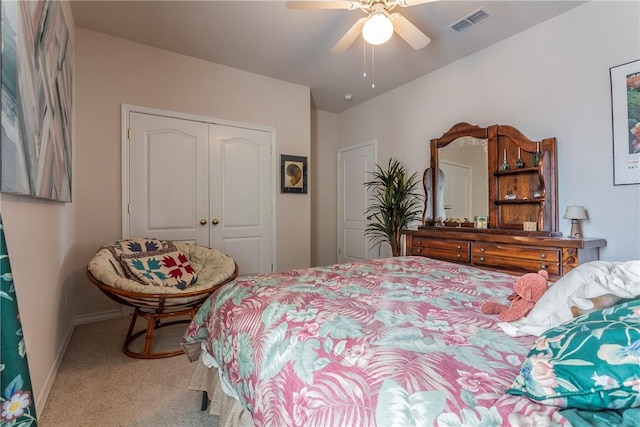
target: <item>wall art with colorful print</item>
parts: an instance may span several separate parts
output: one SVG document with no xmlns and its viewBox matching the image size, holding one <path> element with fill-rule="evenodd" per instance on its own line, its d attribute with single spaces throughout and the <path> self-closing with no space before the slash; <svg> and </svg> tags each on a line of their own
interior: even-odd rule
<svg viewBox="0 0 640 427">
<path fill-rule="evenodd" d="M 614 185 L 629 184 L 640 184 L 640 59 L 624 64 L 610 68 L 612 103 L 613 144 L 614 152 Z"/>
</svg>

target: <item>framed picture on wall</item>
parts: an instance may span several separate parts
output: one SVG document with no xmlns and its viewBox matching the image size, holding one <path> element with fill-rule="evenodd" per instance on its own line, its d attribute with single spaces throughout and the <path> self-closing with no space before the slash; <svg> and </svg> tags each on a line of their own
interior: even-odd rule
<svg viewBox="0 0 640 427">
<path fill-rule="evenodd" d="M 305 157 L 286 155 L 281 155 L 281 193 L 296 193 L 307 194 L 307 158 Z"/>
<path fill-rule="evenodd" d="M 610 68 L 612 107 L 613 148 L 614 160 L 614 185 L 635 184 L 640 184 L 640 59 L 631 62 Z"/>
<path fill-rule="evenodd" d="M 4 2 L 0 4 L 2 19 L 2 71 L 1 75 L 2 109 L 0 156 L 0 191 L 14 194 L 48 199 L 63 202 L 71 202 L 72 186 L 71 135 L 72 129 L 73 45 L 60 1 L 23 2 Z"/>
</svg>

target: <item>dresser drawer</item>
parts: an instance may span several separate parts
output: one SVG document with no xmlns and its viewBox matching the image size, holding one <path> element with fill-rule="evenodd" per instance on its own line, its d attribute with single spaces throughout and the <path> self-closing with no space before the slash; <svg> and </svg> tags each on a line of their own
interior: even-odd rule
<svg viewBox="0 0 640 427">
<path fill-rule="evenodd" d="M 515 272 L 520 271 L 524 273 L 530 272 L 535 273 L 541 270 L 545 270 L 551 275 L 560 275 L 560 267 L 559 263 L 550 263 L 543 261 L 529 260 L 518 258 L 511 258 L 503 256 L 481 255 L 474 253 L 472 257 L 472 264 L 481 267 L 495 267 L 500 269 L 513 271 Z"/>
<path fill-rule="evenodd" d="M 461 241 L 449 240 L 445 241 L 429 239 L 413 238 L 412 255 L 422 256 L 451 261 L 465 262 L 466 263 L 470 262 L 470 243 L 466 241 Z"/>
<path fill-rule="evenodd" d="M 440 240 L 419 238 L 413 237 L 413 248 L 425 248 L 442 250 L 463 252 L 468 254 L 470 251 L 470 242 L 466 241 L 448 240 Z"/>
<path fill-rule="evenodd" d="M 493 256 L 515 258 L 522 260 L 529 260 L 538 262 L 541 264 L 555 264 L 560 262 L 561 258 L 561 250 L 553 248 L 546 248 L 530 246 L 504 245 L 489 243 L 485 243 L 475 242 L 473 249 L 474 258 L 477 256 Z"/>
<path fill-rule="evenodd" d="M 440 249 L 436 249 L 420 247 L 413 247 L 413 255 L 422 256 L 437 259 L 451 261 L 455 261 L 469 263 L 470 261 L 470 251 L 452 251 Z"/>
</svg>

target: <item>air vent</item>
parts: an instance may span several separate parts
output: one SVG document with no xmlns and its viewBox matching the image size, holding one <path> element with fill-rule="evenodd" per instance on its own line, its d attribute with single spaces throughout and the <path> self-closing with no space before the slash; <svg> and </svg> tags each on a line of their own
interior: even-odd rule
<svg viewBox="0 0 640 427">
<path fill-rule="evenodd" d="M 458 33 L 466 30 L 492 16 L 492 14 L 484 9 L 481 8 L 473 12 L 459 20 L 448 26 L 452 30 Z"/>
</svg>

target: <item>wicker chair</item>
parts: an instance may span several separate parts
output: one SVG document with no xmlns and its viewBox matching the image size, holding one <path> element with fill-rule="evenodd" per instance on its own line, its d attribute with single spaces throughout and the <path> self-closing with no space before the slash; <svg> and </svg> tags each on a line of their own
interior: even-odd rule
<svg viewBox="0 0 640 427">
<path fill-rule="evenodd" d="M 99 250 L 89 262 L 86 273 L 89 280 L 111 299 L 117 302 L 134 308 L 130 324 L 123 347 L 123 352 L 130 357 L 145 359 L 165 358 L 185 353 L 182 349 L 160 352 L 152 351 L 153 334 L 156 329 L 180 323 L 189 323 L 201 305 L 214 291 L 237 277 L 238 269 L 235 261 L 220 251 L 197 245 L 175 242 L 176 248 L 185 255 L 197 274 L 197 281 L 183 290 L 173 287 L 163 287 L 146 285 L 128 278 L 109 249 L 105 247 Z M 129 347 L 133 341 L 145 333 L 145 343 L 142 351 L 134 351 Z M 135 324 L 139 316 L 147 320 L 147 327 L 134 333 Z"/>
</svg>

